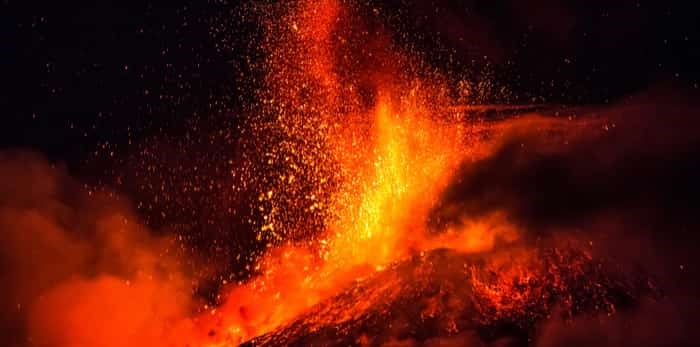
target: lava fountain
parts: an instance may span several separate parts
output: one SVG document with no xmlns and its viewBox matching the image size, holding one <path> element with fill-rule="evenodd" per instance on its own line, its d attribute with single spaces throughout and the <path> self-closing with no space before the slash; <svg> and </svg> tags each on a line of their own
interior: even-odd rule
<svg viewBox="0 0 700 347">
<path fill-rule="evenodd" d="M 535 246 L 520 227 L 509 221 L 508 210 L 441 221 L 436 210 L 452 208 L 437 206 L 461 166 L 489 157 L 512 132 L 557 132 L 574 140 L 577 127 L 593 126 L 532 116 L 515 121 L 492 123 L 478 121 L 458 107 L 446 77 L 428 69 L 418 58 L 395 48 L 379 20 L 361 16 L 358 10 L 339 1 L 302 1 L 284 9 L 284 15 L 266 20 L 265 89 L 259 92 L 260 110 L 248 123 L 260 161 L 250 163 L 251 174 L 264 176 L 258 201 L 264 216 L 256 238 L 269 241 L 269 248 L 256 265 L 257 274 L 250 281 L 226 289 L 224 303 L 198 320 L 206 332 L 203 344 L 209 346 L 235 345 L 260 335 L 252 344 L 346 344 L 387 343 L 386 331 L 376 336 L 352 327 L 366 315 L 393 312 L 396 301 L 410 306 L 409 297 L 426 308 L 417 316 L 441 320 L 441 334 L 456 334 L 468 327 L 523 323 L 547 316 L 555 303 L 568 302 L 568 312 L 593 308 L 614 312 L 616 291 L 638 293 L 641 287 L 629 279 L 604 272 L 602 262 L 592 257 L 586 248 L 552 240 Z M 447 310 L 435 295 L 420 296 L 442 279 L 453 292 Z M 323 327 L 338 327 L 345 339 L 326 336 L 306 339 L 303 335 L 323 331 Z M 470 324 L 457 324 L 456 315 L 470 315 Z M 443 247 L 453 251 L 437 256 L 434 251 Z"/>
</svg>

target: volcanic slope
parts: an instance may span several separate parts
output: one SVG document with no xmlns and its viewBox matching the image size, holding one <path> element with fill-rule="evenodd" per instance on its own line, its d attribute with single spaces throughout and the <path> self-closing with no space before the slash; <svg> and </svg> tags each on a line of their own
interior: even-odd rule
<svg viewBox="0 0 700 347">
<path fill-rule="evenodd" d="M 623 273 L 618 266 L 589 256 L 585 249 L 574 247 L 534 246 L 527 249 L 520 246 L 480 255 L 464 254 L 448 249 L 438 249 L 418 254 L 350 285 L 341 293 L 317 305 L 287 325 L 246 342 L 242 346 L 330 346 L 398 345 L 404 346 L 455 345 L 499 345 L 518 346 L 531 344 L 538 323 L 556 312 L 570 318 L 580 314 L 604 312 L 611 313 L 633 306 L 644 297 L 658 297 L 658 292 L 650 280 L 642 274 Z"/>
</svg>

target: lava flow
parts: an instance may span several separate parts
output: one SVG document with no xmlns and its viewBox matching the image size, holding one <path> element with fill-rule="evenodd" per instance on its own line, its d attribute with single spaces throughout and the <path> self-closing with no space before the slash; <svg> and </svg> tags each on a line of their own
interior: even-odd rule
<svg viewBox="0 0 700 347">
<path fill-rule="evenodd" d="M 382 13 L 334 0 L 323 0 L 264 6 L 263 81 L 243 128 L 245 151 L 238 177 L 255 192 L 257 217 L 250 220 L 257 242 L 264 245 L 264 251 L 256 260 L 249 279 L 225 284 L 219 293 L 220 303 L 197 311 L 195 300 L 177 296 L 158 299 L 159 292 L 178 291 L 187 286 L 184 275 L 168 278 L 148 255 L 141 276 L 165 285 L 126 284 L 124 293 L 114 288 L 123 284 L 110 278 L 76 285 L 86 293 L 116 293 L 112 296 L 78 295 L 75 286 L 54 289 L 35 304 L 32 332 L 37 345 L 46 346 L 142 346 L 329 345 L 414 345 L 445 342 L 457 345 L 490 343 L 505 337 L 521 343 L 531 341 L 538 322 L 558 314 L 570 318 L 580 314 L 613 314 L 645 298 L 659 296 L 654 283 L 641 271 L 628 269 L 600 255 L 591 239 L 563 226 L 560 232 L 522 220 L 523 206 L 501 198 L 504 187 L 488 186 L 488 178 L 509 176 L 501 171 L 481 172 L 508 151 L 515 153 L 504 167 L 519 170 L 529 162 L 518 151 L 543 158 L 555 157 L 572 146 L 605 136 L 609 121 L 601 118 L 573 120 L 529 113 L 503 120 L 492 120 L 470 113 L 458 96 L 470 94 L 414 55 L 397 48 L 382 24 Z M 102 304 L 119 312 L 109 327 L 91 329 L 89 324 Z M 122 314 L 119 304 L 144 295 L 150 298 Z M 41 314 L 42 308 L 64 313 Z M 494 191 L 482 192 L 480 187 L 492 187 Z"/>
</svg>

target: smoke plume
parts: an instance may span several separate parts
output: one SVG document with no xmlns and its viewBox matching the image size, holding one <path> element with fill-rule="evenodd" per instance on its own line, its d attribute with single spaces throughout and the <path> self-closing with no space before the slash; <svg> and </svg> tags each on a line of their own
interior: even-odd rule
<svg viewBox="0 0 700 347">
<path fill-rule="evenodd" d="M 173 255 L 169 254 L 171 240 L 167 237 L 157 236 L 138 222 L 127 205 L 109 194 L 88 192 L 69 176 L 65 169 L 53 165 L 37 154 L 24 152 L 2 152 L 0 156 L 0 239 L 3 285 L 0 291 L 2 310 L 3 344 L 9 346 L 115 346 L 134 345 L 135 341 L 144 346 L 153 345 L 167 329 L 191 309 L 190 283 Z"/>
</svg>

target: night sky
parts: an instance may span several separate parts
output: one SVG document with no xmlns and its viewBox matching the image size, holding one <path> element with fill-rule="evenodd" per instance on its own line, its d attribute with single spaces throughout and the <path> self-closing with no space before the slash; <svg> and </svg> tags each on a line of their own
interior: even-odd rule
<svg viewBox="0 0 700 347">
<path fill-rule="evenodd" d="M 81 1 L 61 2 L 35 2 L 4 0 L 1 5 L 0 38 L 3 43 L 1 104 L 4 121 L 1 137 L 3 147 L 33 148 L 83 173 L 90 153 L 106 142 L 123 152 L 125 143 L 139 141 L 155 133 L 176 133 L 186 127 L 186 120 L 227 113 L 229 122 L 235 122 L 245 93 L 249 59 L 255 59 L 256 23 L 239 15 L 245 6 L 234 1 L 164 2 Z M 488 65 L 497 80 L 513 91 L 514 102 L 605 103 L 660 82 L 678 83 L 688 88 L 696 88 L 699 82 L 700 34 L 697 11 L 684 1 L 602 1 L 513 0 L 509 1 L 411 1 L 370 2 L 366 7 L 379 8 L 392 15 L 390 22 L 402 33 L 396 41 L 416 45 L 438 66 L 443 65 L 447 51 L 459 63 L 458 70 L 481 71 Z M 103 166 L 99 166 L 91 175 L 98 175 Z"/>
</svg>

